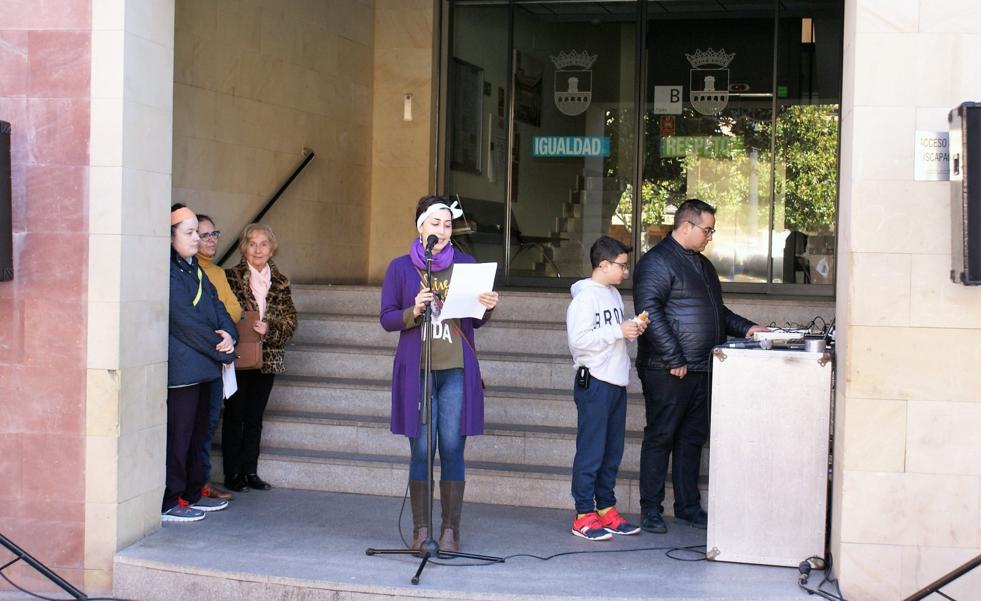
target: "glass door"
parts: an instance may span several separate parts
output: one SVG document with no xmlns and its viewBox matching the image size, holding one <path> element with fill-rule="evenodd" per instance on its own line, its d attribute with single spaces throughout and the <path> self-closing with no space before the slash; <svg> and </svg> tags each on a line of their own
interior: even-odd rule
<svg viewBox="0 0 981 601">
<path fill-rule="evenodd" d="M 632 262 L 671 233 L 676 209 L 686 199 L 699 198 L 717 207 L 717 233 L 704 254 L 712 260 L 727 291 L 832 294 L 834 284 L 843 0 L 820 0 L 789 4 L 775 0 L 445 0 L 447 53 L 443 64 L 445 112 L 441 134 L 441 190 L 459 198 L 467 217 L 454 241 L 480 261 L 498 261 L 502 284 L 561 287 L 590 273 L 588 249 L 599 235 L 609 235 L 635 247 Z"/>
<path fill-rule="evenodd" d="M 671 233 L 676 207 L 688 198 L 699 198 L 716 207 L 716 234 L 704 253 L 716 267 L 722 282 L 767 282 L 771 207 L 771 140 L 774 33 L 775 12 L 769 3 L 752 3 L 759 8 L 739 9 L 739 5 L 712 8 L 704 3 L 653 2 L 648 5 L 648 85 L 645 112 L 646 138 L 642 193 L 642 247 L 645 252 Z"/>
<path fill-rule="evenodd" d="M 510 197 L 508 279 L 510 283 L 587 277 L 591 272 L 588 254 L 590 246 L 600 235 L 610 235 L 628 244 L 633 244 L 631 185 L 634 178 L 635 152 L 632 133 L 635 122 L 637 2 L 558 2 L 540 1 L 514 3 L 512 64 L 513 88 L 512 106 L 513 134 Z"/>
<path fill-rule="evenodd" d="M 632 245 L 634 236 L 632 190 L 636 167 L 636 105 L 638 1 L 469 1 L 453 2 L 449 20 L 449 49 L 446 67 L 446 193 L 459 198 L 468 219 L 455 236 L 456 243 L 479 260 L 500 262 L 499 276 L 511 285 L 562 285 L 591 273 L 587 250 L 600 235 L 610 235 Z"/>
<path fill-rule="evenodd" d="M 646 76 L 641 207 L 641 249 L 646 252 L 671 232 L 675 208 L 687 198 L 699 198 L 716 207 L 716 233 L 705 251 L 728 290 L 752 292 L 796 292 L 832 294 L 837 193 L 842 11 L 841 0 L 817 0 L 787 8 L 786 3 L 671 1 L 649 0 L 646 5 Z"/>
</svg>

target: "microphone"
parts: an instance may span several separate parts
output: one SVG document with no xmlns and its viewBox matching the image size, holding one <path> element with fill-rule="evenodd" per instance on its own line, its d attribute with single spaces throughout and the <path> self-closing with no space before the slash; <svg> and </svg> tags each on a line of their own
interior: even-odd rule
<svg viewBox="0 0 981 601">
<path fill-rule="evenodd" d="M 433 248 L 438 243 L 438 237 L 435 235 L 429 235 L 426 242 L 425 251 L 427 254 L 432 252 Z"/>
<path fill-rule="evenodd" d="M 766 339 L 757 341 L 747 340 L 734 340 L 726 342 L 723 346 L 736 349 L 756 349 L 769 350 L 773 348 L 772 340 Z"/>
</svg>

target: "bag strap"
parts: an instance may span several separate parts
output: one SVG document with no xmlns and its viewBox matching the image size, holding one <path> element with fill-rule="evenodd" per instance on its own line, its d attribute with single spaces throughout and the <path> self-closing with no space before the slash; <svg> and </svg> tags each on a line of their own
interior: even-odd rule
<svg viewBox="0 0 981 601">
<path fill-rule="evenodd" d="M 250 285 L 245 274 L 248 274 L 248 268 L 246 265 L 244 271 L 240 268 L 241 264 L 230 269 L 226 274 L 230 272 L 236 284 L 246 302 L 241 304 L 243 310 L 254 311 L 258 311 L 258 306 L 251 291 Z"/>
</svg>

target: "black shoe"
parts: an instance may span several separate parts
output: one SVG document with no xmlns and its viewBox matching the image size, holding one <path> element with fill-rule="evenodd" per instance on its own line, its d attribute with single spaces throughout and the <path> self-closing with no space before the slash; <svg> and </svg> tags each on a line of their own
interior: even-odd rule
<svg viewBox="0 0 981 601">
<path fill-rule="evenodd" d="M 246 492 L 250 489 L 245 476 L 238 474 L 234 474 L 225 478 L 224 484 L 225 488 L 230 491 L 239 493 Z"/>
<path fill-rule="evenodd" d="M 257 474 L 248 474 L 245 478 L 248 487 L 252 489 L 259 490 L 269 490 L 273 487 L 268 483 L 259 478 Z"/>
<path fill-rule="evenodd" d="M 651 511 L 644 513 L 641 525 L 642 530 L 646 532 L 661 534 L 667 532 L 666 524 L 659 512 L 655 511 Z"/>
<path fill-rule="evenodd" d="M 675 522 L 677 523 L 690 526 L 697 529 L 706 529 L 708 520 L 706 511 L 698 509 L 695 513 L 689 516 L 675 516 Z"/>
</svg>

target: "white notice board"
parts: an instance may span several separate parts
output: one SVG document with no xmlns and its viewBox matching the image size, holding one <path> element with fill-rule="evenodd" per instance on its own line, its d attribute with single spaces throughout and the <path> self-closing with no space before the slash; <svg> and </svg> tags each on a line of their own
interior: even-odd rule
<svg viewBox="0 0 981 601">
<path fill-rule="evenodd" d="M 915 135 L 914 180 L 919 181 L 949 181 L 949 133 L 945 131 L 936 132 L 926 131 L 916 131 Z"/>
</svg>

